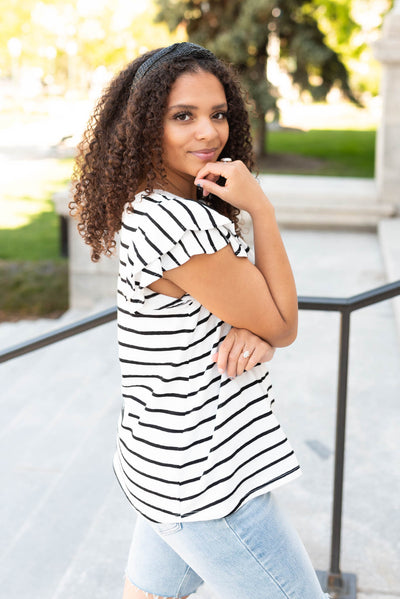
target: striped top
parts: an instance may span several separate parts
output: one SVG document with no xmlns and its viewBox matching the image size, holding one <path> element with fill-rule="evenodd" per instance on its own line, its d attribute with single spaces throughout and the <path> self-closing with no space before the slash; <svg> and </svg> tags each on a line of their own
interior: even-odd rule
<svg viewBox="0 0 400 599">
<path fill-rule="evenodd" d="M 150 195 L 138 194 L 133 204 L 134 212 L 124 211 L 120 236 L 120 266 L 118 288 L 118 335 L 122 382 L 123 405 L 118 427 L 117 448 L 114 459 L 114 470 L 124 493 L 138 512 L 154 522 L 196 521 L 225 517 L 250 499 L 292 480 L 301 473 L 292 449 L 272 410 L 271 382 L 266 364 L 260 364 L 232 380 L 220 373 L 212 358 L 231 326 L 219 319 L 187 293 L 178 299 L 149 290 L 148 285 L 162 277 L 163 272 L 186 262 L 194 255 L 215 252 L 230 244 L 236 255 L 245 259 L 250 251 L 242 239 L 236 236 L 233 222 L 201 202 L 177 197 L 167 192 L 155 191 Z"/>
</svg>

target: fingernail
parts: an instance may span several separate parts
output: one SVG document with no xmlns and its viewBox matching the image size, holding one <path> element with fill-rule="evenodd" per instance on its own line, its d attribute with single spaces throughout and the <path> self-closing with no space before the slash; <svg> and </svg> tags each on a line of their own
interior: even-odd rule
<svg viewBox="0 0 400 599">
<path fill-rule="evenodd" d="M 224 372 L 224 369 L 220 368 L 218 368 L 218 372 L 221 374 L 225 373 Z"/>
</svg>

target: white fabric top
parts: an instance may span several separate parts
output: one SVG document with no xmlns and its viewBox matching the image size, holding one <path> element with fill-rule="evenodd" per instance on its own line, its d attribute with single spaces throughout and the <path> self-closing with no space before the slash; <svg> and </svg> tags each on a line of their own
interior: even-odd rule
<svg viewBox="0 0 400 599">
<path fill-rule="evenodd" d="M 167 192 L 155 191 L 150 195 L 138 194 L 133 204 L 134 213 L 124 212 L 121 232 L 120 265 L 118 289 L 118 335 L 122 382 L 123 407 L 118 427 L 117 450 L 114 459 L 114 470 L 123 490 L 135 509 L 149 519 L 158 522 L 198 521 L 224 517 L 239 508 L 245 502 L 291 480 L 300 474 L 300 468 L 290 445 L 271 408 L 273 401 L 268 366 L 262 363 L 232 380 L 220 373 L 212 358 L 231 326 L 219 319 L 188 294 L 178 299 L 151 291 L 147 286 L 162 276 L 163 272 L 181 265 L 197 254 L 215 252 L 230 244 L 237 256 L 246 258 L 250 251 L 243 240 L 236 236 L 233 222 L 201 202 L 177 197 Z"/>
</svg>

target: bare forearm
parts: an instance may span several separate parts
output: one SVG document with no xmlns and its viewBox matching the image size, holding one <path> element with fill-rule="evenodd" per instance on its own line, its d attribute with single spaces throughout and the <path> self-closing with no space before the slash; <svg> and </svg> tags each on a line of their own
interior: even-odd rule
<svg viewBox="0 0 400 599">
<path fill-rule="evenodd" d="M 275 212 L 270 202 L 266 199 L 260 202 L 250 213 L 253 223 L 254 236 L 255 264 L 264 277 L 275 305 L 285 325 L 283 329 L 287 332 L 282 336 L 287 338 L 289 343 L 294 340 L 297 330 L 297 294 L 293 274 L 279 230 L 275 216 Z"/>
</svg>

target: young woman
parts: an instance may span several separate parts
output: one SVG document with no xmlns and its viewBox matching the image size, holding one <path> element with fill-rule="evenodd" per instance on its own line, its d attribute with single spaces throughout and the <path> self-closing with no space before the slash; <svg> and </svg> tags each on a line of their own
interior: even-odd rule
<svg viewBox="0 0 400 599">
<path fill-rule="evenodd" d="M 91 248 L 93 261 L 113 251 L 117 231 L 120 238 L 120 268 L 118 290 L 118 334 L 123 402 L 114 467 L 120 486 L 138 514 L 127 569 L 124 599 L 151 597 L 187 597 L 205 580 L 221 599 L 316 599 L 324 596 L 301 542 L 278 510 L 270 491 L 296 478 L 301 473 L 295 455 L 272 410 L 273 399 L 267 366 L 275 347 L 287 346 L 296 338 L 297 300 L 294 280 L 275 219 L 273 207 L 250 172 L 253 166 L 248 118 L 240 88 L 232 71 L 211 53 L 198 45 L 181 43 L 142 55 L 116 77 L 100 100 L 79 152 L 72 209 L 79 219 L 78 229 Z M 252 216 L 256 259 L 239 235 L 238 214 L 243 209 Z"/>
</svg>

